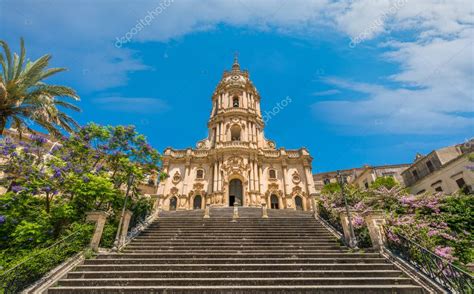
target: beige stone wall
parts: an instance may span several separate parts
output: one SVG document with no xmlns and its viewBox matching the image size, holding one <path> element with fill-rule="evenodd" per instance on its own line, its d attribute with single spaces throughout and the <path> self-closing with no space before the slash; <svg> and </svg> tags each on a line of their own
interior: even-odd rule
<svg viewBox="0 0 474 294">
<path fill-rule="evenodd" d="M 391 176 L 402 186 L 405 186 L 402 175 L 401 175 L 403 171 L 407 169 L 410 165 L 386 165 L 388 166 L 367 167 L 358 177 L 354 179 L 353 184 L 361 188 L 365 188 L 366 183 L 370 186 L 378 177 Z"/>
<path fill-rule="evenodd" d="M 459 190 L 456 180 L 463 178 L 466 184 L 472 187 L 474 184 L 474 162 L 469 161 L 468 154 L 465 154 L 450 162 L 440 169 L 430 174 L 414 184 L 410 189 L 410 193 L 416 194 L 424 192 L 432 193 L 436 192 L 436 187 L 441 187 L 442 191 L 447 194 L 453 193 Z"/>
<path fill-rule="evenodd" d="M 260 207 L 264 201 L 270 207 L 271 194 L 277 196 L 279 208 L 295 209 L 297 202 L 301 204 L 301 209 L 310 209 L 309 195 L 315 195 L 314 184 L 311 171 L 311 163 L 312 159 L 307 150 L 303 148 L 296 150 L 277 149 L 274 142 L 265 138 L 264 127 L 260 106 L 260 95 L 250 80 L 247 71 L 240 70 L 239 64 L 235 60 L 231 71 L 225 71 L 212 96 L 212 109 L 208 125 L 208 137 L 198 142 L 195 149 L 177 150 L 170 148 L 166 149 L 163 156 L 163 166 L 169 177 L 158 186 L 159 206 L 163 209 L 170 209 L 172 200 L 177 202 L 176 209 L 193 209 L 193 202 L 197 195 L 202 197 L 201 209 L 206 204 L 217 206 L 230 206 L 229 188 L 231 180 L 240 180 L 242 184 L 242 205 Z M 200 168 L 205 176 L 200 180 L 196 176 Z M 276 174 L 275 179 L 269 178 L 270 170 L 274 170 Z M 297 201 L 297 197 L 301 197 L 301 201 Z"/>
<path fill-rule="evenodd" d="M 302 197 L 303 209 L 311 209 L 309 194 L 315 193 L 311 175 L 311 167 L 302 161 L 294 160 L 288 163 L 283 163 L 284 159 L 272 158 L 271 162 L 264 159 L 252 160 L 248 154 L 234 151 L 223 155 L 221 160 L 213 161 L 209 157 L 208 162 L 198 163 L 189 163 L 186 169 L 186 163 L 179 160 L 168 158 L 167 167 L 169 177 L 159 184 L 158 193 L 161 199 L 160 204 L 162 209 L 170 209 L 170 199 L 175 196 L 177 200 L 177 209 L 193 209 L 193 200 L 196 195 L 202 196 L 202 208 L 206 203 L 216 206 L 229 206 L 229 182 L 233 179 L 241 179 L 243 186 L 243 205 L 260 207 L 263 201 L 270 207 L 270 197 L 273 193 L 278 197 L 280 208 L 286 208 L 295 209 L 295 196 Z M 202 169 L 204 173 L 204 179 L 196 179 L 197 169 Z M 269 179 L 270 170 L 274 170 L 276 174 L 276 179 Z M 213 167 L 217 164 L 218 174 L 214 174 Z M 191 162 L 198 158 L 191 157 L 187 159 Z"/>
</svg>

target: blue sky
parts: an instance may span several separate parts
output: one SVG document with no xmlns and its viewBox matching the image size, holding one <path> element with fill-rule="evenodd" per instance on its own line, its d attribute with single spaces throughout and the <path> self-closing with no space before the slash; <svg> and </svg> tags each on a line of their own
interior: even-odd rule
<svg viewBox="0 0 474 294">
<path fill-rule="evenodd" d="M 474 128 L 474 93 L 473 4 L 468 1 L 357 0 L 353 1 L 185 1 L 143 1 L 132 3 L 117 0 L 105 1 L 82 0 L 73 5 L 66 1 L 20 1 L 0 0 L 0 38 L 7 40 L 17 52 L 20 35 L 25 38 L 29 58 L 36 58 L 45 53 L 53 54 L 52 65 L 66 67 L 70 70 L 49 81 L 73 86 L 80 93 L 83 112 L 73 116 L 82 124 L 92 121 L 103 124 L 135 124 L 157 149 L 193 147 L 197 141 L 207 136 L 206 123 L 210 113 L 211 95 L 224 70 L 230 68 L 234 53 L 238 52 L 241 66 L 247 69 L 262 98 L 262 111 L 269 110 L 286 97 L 291 97 L 291 103 L 267 122 L 266 137 L 275 141 L 278 147 L 297 148 L 306 146 L 314 156 L 313 171 L 317 172 L 355 167 L 365 164 L 375 165 L 411 162 L 417 152 L 425 153 L 443 146 L 463 142 L 472 137 Z M 131 36 L 132 29 L 152 11 L 156 14 L 149 22 Z M 130 42 L 117 46 L 117 39 L 127 35 L 132 37 Z"/>
</svg>

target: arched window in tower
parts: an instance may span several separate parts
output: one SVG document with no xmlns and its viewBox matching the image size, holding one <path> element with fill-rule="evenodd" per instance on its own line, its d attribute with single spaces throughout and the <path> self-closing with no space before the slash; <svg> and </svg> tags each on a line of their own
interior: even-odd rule
<svg viewBox="0 0 474 294">
<path fill-rule="evenodd" d="M 235 125 L 231 127 L 231 140 L 234 141 L 240 141 L 241 137 L 241 131 L 240 126 L 236 125 Z"/>
<path fill-rule="evenodd" d="M 233 96 L 233 107 L 239 107 L 239 99 L 236 95 L 234 98 Z"/>
<path fill-rule="evenodd" d="M 272 179 L 276 179 L 276 171 L 274 169 L 270 169 L 269 172 L 269 178 Z"/>
</svg>

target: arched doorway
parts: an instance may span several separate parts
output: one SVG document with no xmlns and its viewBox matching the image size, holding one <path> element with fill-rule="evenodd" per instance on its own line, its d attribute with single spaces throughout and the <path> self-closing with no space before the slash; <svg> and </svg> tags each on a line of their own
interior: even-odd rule
<svg viewBox="0 0 474 294">
<path fill-rule="evenodd" d="M 234 179 L 230 181 L 229 186 L 229 206 L 234 206 L 234 203 L 237 203 L 237 205 L 243 205 L 243 192 L 242 181 L 238 179 Z"/>
<path fill-rule="evenodd" d="M 201 209 L 202 207 L 202 197 L 200 195 L 196 195 L 194 198 L 193 205 L 193 209 Z"/>
<path fill-rule="evenodd" d="M 171 211 L 175 211 L 177 207 L 177 198 L 173 196 L 173 197 L 170 198 L 169 210 Z"/>
<path fill-rule="evenodd" d="M 299 196 L 295 196 L 294 200 L 295 202 L 295 206 L 297 210 L 304 210 L 303 205 L 303 201 L 301 197 Z"/>
<path fill-rule="evenodd" d="M 271 205 L 271 209 L 279 209 L 279 201 L 277 196 L 273 194 L 272 194 L 270 198 Z"/>
</svg>

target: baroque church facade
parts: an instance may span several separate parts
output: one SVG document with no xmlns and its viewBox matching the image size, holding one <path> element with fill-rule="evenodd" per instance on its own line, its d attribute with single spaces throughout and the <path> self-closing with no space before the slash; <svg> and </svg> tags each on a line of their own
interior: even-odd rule
<svg viewBox="0 0 474 294">
<path fill-rule="evenodd" d="M 164 210 L 181 210 L 202 209 L 207 205 L 220 207 L 235 206 L 260 207 L 266 203 L 268 208 L 277 209 L 290 209 L 311 210 L 311 197 L 316 196 L 311 167 L 312 159 L 307 149 L 289 150 L 277 147 L 273 141 L 266 139 L 264 132 L 264 123 L 261 112 L 261 97 L 249 77 L 248 71 L 241 70 L 236 57 L 230 71 L 225 71 L 212 96 L 212 109 L 208 125 L 208 137 L 198 142 L 195 147 L 181 150 L 167 148 L 163 154 L 163 171 L 169 175 L 166 179 L 160 182 L 158 189 L 158 206 Z"/>
</svg>

